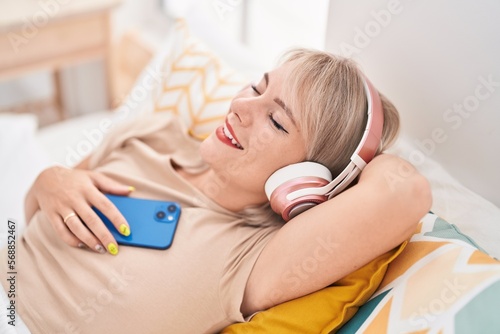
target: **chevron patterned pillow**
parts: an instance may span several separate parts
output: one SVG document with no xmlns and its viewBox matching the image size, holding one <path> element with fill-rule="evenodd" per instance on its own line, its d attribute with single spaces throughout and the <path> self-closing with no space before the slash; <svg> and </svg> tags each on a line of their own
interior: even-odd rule
<svg viewBox="0 0 500 334">
<path fill-rule="evenodd" d="M 346 334 L 360 333 L 498 333 L 500 326 L 500 262 L 486 254 L 474 241 L 459 231 L 457 227 L 448 223 L 436 215 L 429 212 L 422 220 L 417 232 L 413 236 L 403 252 L 389 266 L 383 281 L 372 297 L 338 333 Z"/>
<path fill-rule="evenodd" d="M 227 112 L 232 98 L 249 80 L 228 66 L 205 45 L 190 34 L 187 22 L 179 18 L 174 25 L 174 45 L 170 51 L 163 60 L 161 67 L 163 76 L 161 85 L 154 98 L 154 112 L 171 112 L 179 116 L 187 125 L 191 135 L 199 139 L 204 139 L 222 122 Z"/>
</svg>

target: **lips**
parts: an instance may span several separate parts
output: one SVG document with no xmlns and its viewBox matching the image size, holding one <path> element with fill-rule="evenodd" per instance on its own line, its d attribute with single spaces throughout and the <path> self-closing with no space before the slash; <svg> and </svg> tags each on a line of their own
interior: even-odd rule
<svg viewBox="0 0 500 334">
<path fill-rule="evenodd" d="M 234 134 L 234 132 L 230 124 L 226 121 L 225 123 L 216 130 L 216 134 L 217 138 L 227 145 L 240 150 L 243 150 L 243 148 Z"/>
</svg>

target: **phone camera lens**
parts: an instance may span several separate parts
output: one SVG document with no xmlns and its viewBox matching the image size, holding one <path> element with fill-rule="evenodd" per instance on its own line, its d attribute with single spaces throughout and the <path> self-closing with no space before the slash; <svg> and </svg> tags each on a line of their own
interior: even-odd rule
<svg viewBox="0 0 500 334">
<path fill-rule="evenodd" d="M 166 214 L 164 211 L 158 211 L 156 214 L 156 216 L 158 219 L 162 219 L 165 218 Z"/>
<path fill-rule="evenodd" d="M 175 205 L 169 205 L 168 207 L 168 211 L 171 213 L 175 212 L 177 208 L 176 207 Z"/>
</svg>

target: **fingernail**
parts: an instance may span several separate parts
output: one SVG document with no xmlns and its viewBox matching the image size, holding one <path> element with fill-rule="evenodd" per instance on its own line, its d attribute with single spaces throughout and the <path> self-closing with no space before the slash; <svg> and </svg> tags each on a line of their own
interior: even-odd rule
<svg viewBox="0 0 500 334">
<path fill-rule="evenodd" d="M 80 248 L 84 248 L 87 246 L 85 244 L 81 243 L 79 243 L 78 246 Z"/>
<path fill-rule="evenodd" d="M 118 253 L 118 247 L 113 243 L 109 243 L 107 247 L 108 250 L 110 254 L 115 255 L 119 254 Z"/>
<path fill-rule="evenodd" d="M 132 192 L 136 190 L 137 189 L 133 186 L 129 186 L 128 189 L 131 193 Z"/>
<path fill-rule="evenodd" d="M 106 252 L 105 251 L 104 247 L 99 244 L 95 246 L 95 250 L 102 254 Z"/>
<path fill-rule="evenodd" d="M 127 225 L 123 224 L 121 225 L 120 225 L 119 229 L 121 234 L 125 236 L 129 236 L 131 232 L 130 231 L 129 227 Z"/>
</svg>

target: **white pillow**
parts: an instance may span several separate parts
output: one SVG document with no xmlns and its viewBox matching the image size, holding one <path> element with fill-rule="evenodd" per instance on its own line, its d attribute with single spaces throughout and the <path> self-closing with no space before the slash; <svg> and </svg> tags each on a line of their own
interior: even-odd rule
<svg viewBox="0 0 500 334">
<path fill-rule="evenodd" d="M 492 256 L 500 259 L 500 209 L 490 202 L 469 189 L 463 185 L 449 174 L 438 162 L 426 156 L 422 163 L 414 165 L 429 181 L 432 189 L 433 201 L 431 210 L 438 215 L 450 223 L 456 225 L 465 234 L 469 236 Z M 400 138 L 396 144 L 388 152 L 399 156 L 409 161 L 412 153 L 418 150 L 410 141 L 404 138 Z"/>
<path fill-rule="evenodd" d="M 72 167 L 77 164 L 99 145 L 115 124 L 118 115 L 110 111 L 97 112 L 81 115 L 40 129 L 36 134 L 36 138 L 41 147 L 47 155 L 52 165 L 57 164 L 61 164 L 67 167 Z"/>
<path fill-rule="evenodd" d="M 32 183 L 40 172 L 50 164 L 49 159 L 34 137 L 38 126 L 36 115 L 26 114 L 21 115 L 17 114 L 3 113 L 0 116 L 0 168 L 1 182 L 0 186 L 2 190 L 0 194 L 0 235 L 3 242 L 6 235 L 7 219 L 13 219 L 19 223 L 17 230 L 18 234 L 24 229 L 24 198 Z"/>
</svg>

